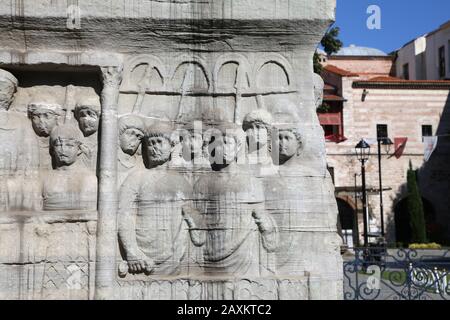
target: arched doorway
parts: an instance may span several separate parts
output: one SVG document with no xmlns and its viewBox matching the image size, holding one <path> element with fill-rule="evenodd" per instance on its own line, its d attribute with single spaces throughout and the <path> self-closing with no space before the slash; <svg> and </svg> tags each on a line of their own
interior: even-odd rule
<svg viewBox="0 0 450 320">
<path fill-rule="evenodd" d="M 354 235 L 354 225 L 355 211 L 353 207 L 349 203 L 342 199 L 338 198 L 337 197 L 337 201 L 339 216 L 340 229 L 344 243 L 350 248 L 354 248 L 354 243 L 353 239 Z"/>
<path fill-rule="evenodd" d="M 397 243 L 401 243 L 404 245 L 411 243 L 411 237 L 410 218 L 408 208 L 408 198 L 405 198 L 398 202 L 394 209 L 395 217 L 395 225 L 396 239 Z M 436 237 L 438 236 L 435 231 L 435 224 L 436 220 L 435 211 L 433 205 L 426 199 L 422 198 L 423 203 L 427 234 L 427 239 L 432 242 L 436 241 Z"/>
</svg>

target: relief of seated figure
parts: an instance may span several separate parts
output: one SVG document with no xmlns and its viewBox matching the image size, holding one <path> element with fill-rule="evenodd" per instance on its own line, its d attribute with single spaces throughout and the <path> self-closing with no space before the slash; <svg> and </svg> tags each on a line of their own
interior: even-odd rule
<svg viewBox="0 0 450 320">
<path fill-rule="evenodd" d="M 140 150 L 141 143 L 145 132 L 145 123 L 142 117 L 134 115 L 129 115 L 123 116 L 119 119 L 119 144 L 120 148 L 118 152 L 118 185 L 120 186 L 126 178 L 130 171 L 137 166 L 142 168 L 144 168 L 143 161 Z"/>
<path fill-rule="evenodd" d="M 99 99 L 98 97 L 88 97 L 78 102 L 75 107 L 74 112 L 75 119 L 78 121 L 79 128 L 82 132 L 85 138 L 84 140 L 84 144 L 89 151 L 89 153 L 85 157 L 84 161 L 89 168 L 95 170 L 97 166 L 98 135 L 98 131 L 99 127 L 101 109 Z"/>
<path fill-rule="evenodd" d="M 29 125 L 26 116 L 14 111 L 10 110 L 12 104 L 17 90 L 18 81 L 11 73 L 0 69 L 0 181 L 0 211 L 17 210 L 31 210 L 40 205 L 35 201 L 39 188 L 38 184 L 35 183 L 39 165 L 39 152 L 37 139 Z"/>
<path fill-rule="evenodd" d="M 83 137 L 79 129 L 70 124 L 66 124 L 55 127 L 52 131 L 50 137 L 50 151 L 54 170 L 48 172 L 43 182 L 43 210 L 96 210 L 97 202 L 97 176 L 83 164 L 79 159 L 84 152 Z"/>
<path fill-rule="evenodd" d="M 182 207 L 191 200 L 192 188 L 186 179 L 179 173 L 173 170 L 167 170 L 174 144 L 171 136 L 173 129 L 171 125 L 163 123 L 157 123 L 147 129 L 143 142 L 143 153 L 145 168 L 136 167 L 130 174 L 122 185 L 119 198 L 118 233 L 124 259 L 127 263 L 125 269 L 119 270 L 121 277 L 128 273 L 137 274 L 142 273 L 156 275 L 176 275 L 182 273 L 182 262 L 186 255 L 188 243 L 188 228 L 182 217 Z"/>
<path fill-rule="evenodd" d="M 51 170 L 51 158 L 49 152 L 49 136 L 52 131 L 61 121 L 64 115 L 64 111 L 61 105 L 53 101 L 55 98 L 48 96 L 41 96 L 32 100 L 34 101 L 28 105 L 28 116 L 31 121 L 32 127 L 39 140 L 39 161 L 41 169 Z"/>
<path fill-rule="evenodd" d="M 203 248 L 204 272 L 212 276 L 227 277 L 238 275 L 245 277 L 256 277 L 275 273 L 274 266 L 268 258 L 268 254 L 274 251 L 278 244 L 277 228 L 272 218 L 266 213 L 264 205 L 264 192 L 262 182 L 240 169 L 236 162 L 241 143 L 238 132 L 239 128 L 234 127 L 233 129 L 223 128 L 216 133 L 212 134 L 209 146 L 211 158 L 211 166 L 214 172 L 206 176 L 201 177 L 194 186 L 195 208 L 185 208 L 183 212 L 190 229 L 191 239 L 196 246 Z"/>
</svg>

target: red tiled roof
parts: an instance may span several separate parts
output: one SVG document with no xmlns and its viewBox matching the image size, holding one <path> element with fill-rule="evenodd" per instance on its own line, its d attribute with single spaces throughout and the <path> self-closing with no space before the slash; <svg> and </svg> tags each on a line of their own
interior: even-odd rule
<svg viewBox="0 0 450 320">
<path fill-rule="evenodd" d="M 353 87 L 357 88 L 376 87 L 382 87 L 397 88 L 401 89 L 405 88 L 418 89 L 450 89 L 450 80 L 408 80 L 392 77 L 385 76 L 381 77 L 377 77 L 367 80 L 362 80 L 353 82 Z"/>
<path fill-rule="evenodd" d="M 358 76 L 358 74 L 339 68 L 333 65 L 326 65 L 324 68 L 324 70 L 329 72 L 334 73 L 343 77 L 353 77 Z"/>
<path fill-rule="evenodd" d="M 387 76 L 385 77 L 377 77 L 364 81 L 358 81 L 361 82 L 388 82 L 390 83 L 395 82 L 399 83 L 420 84 L 442 84 L 450 84 L 450 80 L 407 80 L 399 78 Z"/>
</svg>

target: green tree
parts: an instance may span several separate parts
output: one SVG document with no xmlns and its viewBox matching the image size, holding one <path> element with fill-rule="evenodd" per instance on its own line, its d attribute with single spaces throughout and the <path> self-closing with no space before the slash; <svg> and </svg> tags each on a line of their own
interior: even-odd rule
<svg viewBox="0 0 450 320">
<path fill-rule="evenodd" d="M 414 243 L 427 243 L 426 230 L 426 226 L 423 203 L 417 183 L 417 179 L 416 170 L 413 170 L 411 162 L 410 161 L 407 177 L 408 199 L 407 197 L 408 210 L 410 218 L 411 240 Z"/>
<path fill-rule="evenodd" d="M 327 32 L 321 41 L 321 45 L 323 46 L 325 52 L 329 55 L 330 55 L 337 52 L 341 49 L 343 45 L 342 41 L 339 40 L 339 35 L 340 31 L 339 27 L 333 27 Z M 318 54 L 316 53 L 315 52 L 313 59 L 314 68 L 314 72 L 320 74 L 323 68 L 320 62 L 320 58 Z"/>
</svg>

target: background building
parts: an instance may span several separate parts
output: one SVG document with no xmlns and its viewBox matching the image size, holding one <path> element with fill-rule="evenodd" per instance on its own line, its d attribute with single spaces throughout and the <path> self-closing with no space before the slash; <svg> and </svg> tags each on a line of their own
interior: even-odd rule
<svg viewBox="0 0 450 320">
<path fill-rule="evenodd" d="M 397 57 L 395 65 L 396 75 L 402 79 L 419 80 L 435 80 L 450 79 L 450 20 L 439 28 L 427 34 L 413 40 L 405 45 L 395 53 Z"/>
<path fill-rule="evenodd" d="M 418 179 L 424 203 L 430 240 L 444 243 L 449 242 L 450 226 L 450 169 L 448 165 L 450 159 L 449 138 L 445 137 L 450 134 L 450 81 L 434 80 L 407 80 L 394 77 L 399 62 L 394 55 L 388 55 L 376 49 L 351 46 L 326 59 L 322 75 L 326 84 L 324 90 L 324 106 L 317 111 L 327 140 L 327 162 L 335 184 L 341 224 L 345 240 L 351 246 L 357 239 L 356 234 L 362 232 L 362 210 L 360 194 L 361 187 L 360 164 L 354 154 L 354 147 L 360 139 L 365 138 L 372 143 L 372 155 L 366 167 L 370 225 L 371 232 L 378 232 L 380 228 L 379 176 L 376 137 L 389 137 L 396 145 L 391 146 L 390 150 L 382 151 L 382 171 L 385 231 L 388 243 L 409 242 L 409 223 L 406 202 L 407 195 L 406 176 L 410 161 L 415 169 L 419 169 Z M 424 147 L 423 136 L 440 135 L 438 147 L 428 162 L 424 163 Z M 407 139 L 406 145 L 400 157 L 394 156 L 395 148 Z"/>
</svg>

